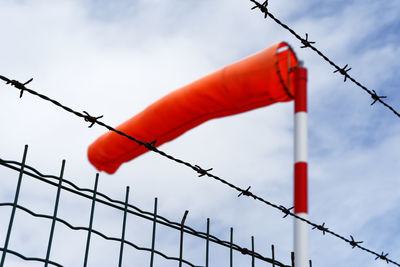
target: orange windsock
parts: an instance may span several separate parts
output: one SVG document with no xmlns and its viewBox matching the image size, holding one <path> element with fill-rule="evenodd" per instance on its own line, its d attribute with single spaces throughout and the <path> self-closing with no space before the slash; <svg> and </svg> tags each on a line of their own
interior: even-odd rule
<svg viewBox="0 0 400 267">
<path fill-rule="evenodd" d="M 159 146 L 164 143 L 170 141 L 202 123 L 208 120 L 240 113 L 279 102 L 292 101 L 294 93 L 292 78 L 289 74 L 291 68 L 297 67 L 297 58 L 289 45 L 283 42 L 272 46 L 258 53 L 219 70 L 170 93 L 152 104 L 142 111 L 116 128 L 116 129 L 141 141 L 146 142 L 156 141 L 155 145 Z M 104 171 L 111 174 L 115 172 L 122 163 L 129 161 L 146 152 L 146 148 L 129 139 L 114 132 L 110 131 L 101 136 L 88 147 L 88 159 L 100 171 Z"/>
</svg>

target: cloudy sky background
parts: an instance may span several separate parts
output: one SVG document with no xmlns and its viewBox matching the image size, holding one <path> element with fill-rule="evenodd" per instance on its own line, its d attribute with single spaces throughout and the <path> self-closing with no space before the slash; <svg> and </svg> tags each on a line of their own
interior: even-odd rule
<svg viewBox="0 0 400 267">
<path fill-rule="evenodd" d="M 167 93 L 209 73 L 281 41 L 288 41 L 309 71 L 309 186 L 310 220 L 317 223 L 325 222 L 330 229 L 347 237 L 351 235 L 373 251 L 389 253 L 391 260 L 400 261 L 400 205 L 399 118 L 380 104 L 371 105 L 371 97 L 350 82 L 343 83 L 343 77 L 311 50 L 303 49 L 295 38 L 257 10 L 249 10 L 253 5 L 248 1 L 207 0 L 83 1 L 15 1 L 0 0 L 0 17 L 2 37 L 0 44 L 0 74 L 21 81 L 35 78 L 28 86 L 79 111 L 87 111 L 94 116 L 104 115 L 103 122 L 116 126 Z M 275 243 L 277 259 L 289 265 L 292 246 L 292 218 L 282 219 L 282 214 L 276 210 L 247 198 L 237 198 L 237 193 L 216 181 L 198 177 L 193 171 L 153 153 L 148 153 L 121 167 L 115 175 L 100 174 L 99 190 L 113 198 L 123 200 L 126 186 L 131 186 L 131 203 L 149 211 L 153 209 L 154 197 L 158 197 L 160 214 L 174 221 L 180 221 L 185 210 L 190 210 L 186 224 L 200 231 L 205 231 L 206 218 L 211 218 L 211 234 L 228 241 L 230 227 L 235 228 L 235 242 L 244 247 L 251 248 L 250 237 L 254 234 L 256 250 L 270 257 L 270 245 Z M 164 151 L 205 168 L 214 168 L 213 173 L 243 188 L 252 185 L 252 192 L 272 202 L 288 207 L 292 205 L 293 127 L 293 103 L 281 103 L 232 117 L 210 121 L 160 148 Z M 352 67 L 350 74 L 369 88 L 388 96 L 387 102 L 400 110 L 399 80 L 400 70 L 399 55 L 400 4 L 397 0 L 377 1 L 283 1 L 270 1 L 269 10 L 304 36 L 306 32 L 315 45 L 339 65 Z M 0 158 L 20 161 L 24 145 L 29 144 L 27 163 L 44 173 L 58 175 L 62 159 L 68 160 L 64 177 L 82 187 L 92 188 L 96 171 L 86 159 L 87 146 L 106 130 L 98 126 L 88 129 L 86 122 L 28 93 L 21 100 L 17 90 L 7 85 L 1 85 L 0 98 L 1 114 Z M 387 266 L 384 262 L 329 235 L 310 231 L 310 256 L 314 266 Z M 45 257 L 50 222 L 18 212 L 9 248 L 28 256 Z M 66 266 L 80 266 L 83 261 L 86 234 L 71 231 L 57 223 L 52 259 Z M 21 191 L 21 204 L 41 213 L 51 214 L 56 190 L 25 178 Z M 78 226 L 88 226 L 90 202 L 62 192 L 59 216 Z M 88 266 L 116 266 L 119 245 L 94 237 Z M 114 236 L 120 236 L 122 215 L 99 205 L 96 209 L 94 227 Z M 151 223 L 131 217 L 128 221 L 127 239 L 150 248 Z M 179 232 L 159 228 L 156 247 L 171 256 L 178 256 Z M 18 173 L 1 167 L 0 202 L 12 202 Z M 188 238 L 185 257 L 196 265 L 204 265 L 204 242 Z M 125 266 L 147 266 L 149 254 L 126 249 Z M 229 251 L 213 246 L 210 266 L 227 266 Z M 4 242 L 11 208 L 1 207 L 0 242 Z M 15 257 L 7 254 L 7 266 L 29 266 Z M 237 255 L 236 266 L 250 266 L 250 258 Z M 176 266 L 176 262 L 168 263 L 156 258 L 156 266 Z"/>
</svg>

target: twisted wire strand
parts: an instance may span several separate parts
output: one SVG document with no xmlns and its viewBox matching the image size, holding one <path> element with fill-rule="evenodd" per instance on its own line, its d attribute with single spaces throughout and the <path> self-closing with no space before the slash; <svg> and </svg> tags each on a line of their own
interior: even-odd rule
<svg viewBox="0 0 400 267">
<path fill-rule="evenodd" d="M 255 0 L 248 0 L 256 5 L 252 9 L 258 8 L 263 14 L 265 18 L 269 17 L 275 22 L 286 30 L 290 32 L 294 37 L 300 41 L 304 45 L 300 48 L 310 48 L 315 52 L 323 59 L 335 68 L 334 74 L 337 72 L 344 76 L 344 82 L 348 79 L 360 88 L 369 94 L 374 101 L 380 103 L 393 112 L 396 116 L 400 118 L 400 113 L 391 106 L 381 99 L 387 96 L 378 96 L 374 90 L 369 90 L 366 86 L 362 84 L 349 74 L 348 72 L 351 68 L 347 70 L 348 64 L 344 67 L 340 67 L 332 60 L 323 53 L 316 47 L 312 44 L 316 43 L 308 40 L 308 35 L 306 32 L 306 38 L 302 38 L 299 34 L 286 24 L 273 15 L 267 8 L 268 0 L 262 4 Z"/>
</svg>

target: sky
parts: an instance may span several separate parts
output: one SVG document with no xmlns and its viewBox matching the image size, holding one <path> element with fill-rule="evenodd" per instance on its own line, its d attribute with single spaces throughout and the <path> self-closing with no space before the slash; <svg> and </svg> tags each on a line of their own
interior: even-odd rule
<svg viewBox="0 0 400 267">
<path fill-rule="evenodd" d="M 344 83 L 342 76 L 310 49 L 300 49 L 301 43 L 285 30 L 257 10 L 251 10 L 253 4 L 245 0 L 162 0 L 122 0 L 18 1 L 0 0 L 0 18 L 2 37 L 0 44 L 0 75 L 23 81 L 34 78 L 28 87 L 57 100 L 78 111 L 86 111 L 115 127 L 169 92 L 221 68 L 282 41 L 288 42 L 308 69 L 309 133 L 309 219 L 316 223 L 325 223 L 328 228 L 346 237 L 352 236 L 372 251 L 389 253 L 388 257 L 398 262 L 400 258 L 400 205 L 399 118 L 379 103 L 370 105 L 373 101 L 369 95 L 349 81 Z M 234 228 L 235 242 L 244 247 L 251 247 L 251 236 L 255 237 L 255 250 L 269 257 L 271 244 L 275 245 L 277 260 L 290 265 L 290 253 L 293 249 L 293 219 L 284 217 L 279 211 L 248 198 L 236 197 L 238 193 L 218 182 L 205 177 L 199 178 L 195 172 L 153 153 L 148 153 L 121 167 L 114 175 L 100 173 L 99 190 L 113 198 L 124 200 L 126 185 L 131 189 L 130 202 L 144 210 L 152 211 L 155 196 L 159 202 L 158 213 L 178 223 L 188 209 L 187 225 L 204 232 L 207 218 L 211 219 L 211 234 L 228 241 L 230 228 Z M 293 103 L 279 103 L 274 105 L 226 118 L 209 121 L 160 148 L 165 152 L 206 168 L 213 168 L 213 173 L 242 188 L 251 186 L 252 192 L 278 205 L 293 206 Z M 349 65 L 351 75 L 370 89 L 386 97 L 385 102 L 400 110 L 399 80 L 400 70 L 399 56 L 400 4 L 397 0 L 377 1 L 364 0 L 344 1 L 282 1 L 269 1 L 268 10 L 304 37 L 306 32 L 317 48 L 340 66 Z M 87 147 L 106 130 L 98 125 L 88 128 L 88 123 L 26 92 L 20 100 L 18 90 L 2 83 L 0 87 L 0 158 L 20 161 L 25 144 L 29 145 L 27 164 L 47 174 L 59 175 L 62 159 L 66 160 L 65 178 L 81 187 L 92 188 L 96 172 L 86 158 Z M 375 257 L 328 234 L 310 230 L 310 258 L 315 266 L 387 266 L 385 261 L 375 261 Z M 45 257 L 50 223 L 27 215 L 18 210 L 9 248 L 28 256 Z M 86 235 L 57 224 L 52 259 L 66 266 L 82 265 Z M 56 190 L 25 177 L 21 190 L 21 204 L 39 212 L 51 214 Z M 62 192 L 59 216 L 78 226 L 88 226 L 90 202 Z M 87 266 L 116 266 L 119 246 L 95 237 Z M 99 205 L 96 209 L 94 227 L 112 235 L 120 236 L 122 215 Z M 150 246 L 151 224 L 133 217 L 128 220 L 127 239 L 146 246 Z M 18 174 L 0 166 L 0 202 L 12 202 Z M 156 247 L 172 256 L 178 256 L 179 232 L 159 228 Z M 188 238 L 185 248 L 187 259 L 198 265 L 204 265 L 204 242 Z M 126 252 L 125 266 L 148 266 L 149 256 L 131 249 Z M 229 251 L 213 246 L 209 266 L 227 266 Z M 0 207 L 0 243 L 4 241 L 11 208 Z M 7 266 L 29 266 L 26 262 L 7 254 Z M 236 255 L 237 266 L 250 266 L 250 258 Z M 177 266 L 156 257 L 154 266 Z"/>
</svg>

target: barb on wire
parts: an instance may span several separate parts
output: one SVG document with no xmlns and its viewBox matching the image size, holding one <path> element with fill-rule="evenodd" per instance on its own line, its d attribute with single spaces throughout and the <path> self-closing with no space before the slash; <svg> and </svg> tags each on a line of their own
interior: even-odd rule
<svg viewBox="0 0 400 267">
<path fill-rule="evenodd" d="M 88 127 L 89 128 L 90 128 L 96 123 L 98 119 L 103 118 L 103 115 L 96 117 L 91 116 L 88 112 L 84 111 L 82 112 L 87 115 L 84 118 L 84 120 L 91 123 Z"/>
<path fill-rule="evenodd" d="M 323 235 L 325 235 L 326 231 L 330 228 L 325 227 L 325 223 L 321 224 L 323 225 L 317 225 L 312 228 L 313 229 L 317 229 L 321 231 L 322 231 Z"/>
<path fill-rule="evenodd" d="M 286 216 L 293 214 L 290 212 L 293 208 L 294 210 L 294 207 L 289 208 L 289 209 L 281 205 L 280 207 L 279 205 L 279 209 L 285 214 L 283 217 L 284 218 L 288 217 Z"/>
<path fill-rule="evenodd" d="M 145 144 L 146 148 L 147 146 L 151 148 L 148 150 L 151 150 L 155 148 L 156 146 L 157 140 L 152 140 L 154 141 Z"/>
<path fill-rule="evenodd" d="M 384 252 L 382 252 L 381 255 L 377 256 L 375 259 L 375 260 L 380 259 L 385 260 L 388 264 L 389 262 L 387 258 L 388 254 L 389 253 L 384 254 Z"/>
<path fill-rule="evenodd" d="M 334 73 L 338 72 L 344 76 L 344 81 L 345 83 L 348 77 L 349 77 L 348 73 L 351 69 L 352 68 L 348 68 L 348 64 L 347 64 L 342 68 L 338 68 L 332 73 Z"/>
<path fill-rule="evenodd" d="M 257 2 L 252 2 L 256 4 L 255 6 L 250 9 L 253 10 L 257 8 L 261 10 L 265 15 L 264 14 L 264 18 L 267 18 L 268 16 L 268 0 L 267 0 L 262 4 L 261 4 Z"/>
<path fill-rule="evenodd" d="M 249 191 L 251 187 L 250 185 L 247 189 L 243 190 L 241 190 L 240 194 L 237 196 L 239 197 L 243 195 L 246 196 L 251 197 L 255 199 L 256 199 L 256 197 L 253 193 Z"/>
<path fill-rule="evenodd" d="M 387 96 L 378 96 L 375 90 L 372 90 L 373 94 L 372 93 L 371 97 L 374 101 L 370 104 L 373 105 L 378 101 L 383 98 L 387 98 Z"/>
<path fill-rule="evenodd" d="M 288 209 L 281 205 L 280 206 L 250 192 L 249 188 L 245 190 L 216 175 L 209 172 L 212 169 L 205 170 L 200 167 L 191 163 L 175 157 L 152 146 L 147 146 L 150 144 L 139 140 L 116 129 L 100 121 L 95 118 L 88 122 L 90 122 L 105 127 L 105 128 L 129 139 L 141 145 L 145 145 L 150 150 L 179 164 L 185 165 L 200 174 L 199 176 L 206 176 L 212 178 L 237 191 L 246 196 L 251 196 L 256 200 L 281 211 L 286 215 L 282 218 L 286 218 L 289 215 L 310 225 L 317 228 L 319 231 L 318 225 L 291 212 L 294 207 Z M 72 109 L 64 105 L 57 101 L 24 86 L 23 87 L 24 90 L 45 100 L 48 101 L 70 113 L 82 118 L 87 118 L 88 114 L 89 113 L 83 114 Z M 378 253 L 359 245 L 363 241 L 359 242 L 354 241 L 353 236 L 351 241 L 343 236 L 325 228 L 325 232 L 330 234 L 350 244 L 353 248 L 357 246 L 360 249 L 376 256 L 381 256 Z M 388 259 L 389 262 L 400 267 L 400 264 L 392 260 Z M 7 81 L 10 79 L 0 75 L 0 79 Z M 384 101 L 379 99 L 380 103 Z"/>
<path fill-rule="evenodd" d="M 243 190 L 243 191 L 239 193 L 238 197 L 242 196 L 242 195 L 246 196 L 250 196 L 252 193 L 249 191 L 251 187 L 250 185 L 246 190 Z"/>
<path fill-rule="evenodd" d="M 308 33 L 305 34 L 306 38 L 305 39 L 301 39 L 301 43 L 304 45 L 300 47 L 302 48 L 306 48 L 311 46 L 311 45 L 316 43 L 317 42 L 309 41 L 308 38 Z"/>
<path fill-rule="evenodd" d="M 347 65 L 343 68 L 340 67 L 334 62 L 330 59 L 317 48 L 312 44 L 316 43 L 308 41 L 308 34 L 306 34 L 306 39 L 303 38 L 289 26 L 281 21 L 277 18 L 259 2 L 255 0 L 248 0 L 256 5 L 253 9 L 257 8 L 263 13 L 268 16 L 274 21 L 282 27 L 288 31 L 300 41 L 304 45 L 302 46 L 308 47 L 318 54 L 322 58 L 332 66 L 335 68 L 335 72 L 340 72 L 344 77 L 344 82 L 348 79 L 352 81 L 353 83 L 366 92 L 375 100 L 373 91 L 369 89 L 347 73 L 351 69 L 346 69 Z M 398 117 L 400 118 L 400 113 L 391 106 L 382 100 L 380 98 L 378 101 L 394 113 Z"/>
<path fill-rule="evenodd" d="M 357 245 L 363 243 L 363 241 L 355 241 L 353 237 L 353 236 L 350 235 L 351 241 L 349 241 L 349 243 L 352 247 L 353 248 L 357 246 L 359 246 Z"/>
<path fill-rule="evenodd" d="M 209 171 L 213 170 L 213 168 L 210 168 L 206 170 L 201 168 L 200 166 L 196 165 L 195 166 L 196 171 L 200 174 L 199 175 L 198 177 L 202 177 L 208 174 Z"/>
<path fill-rule="evenodd" d="M 29 84 L 33 79 L 33 78 L 30 79 L 24 83 L 22 83 L 16 80 L 11 80 L 2 76 L 0 78 L 5 81 L 6 81 L 6 84 L 10 84 L 20 90 L 20 98 L 22 98 L 24 90 L 26 89 L 25 85 Z"/>
</svg>

